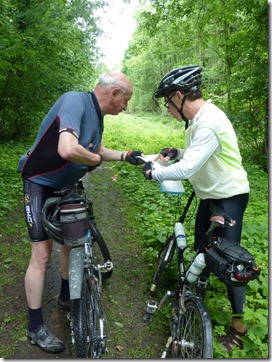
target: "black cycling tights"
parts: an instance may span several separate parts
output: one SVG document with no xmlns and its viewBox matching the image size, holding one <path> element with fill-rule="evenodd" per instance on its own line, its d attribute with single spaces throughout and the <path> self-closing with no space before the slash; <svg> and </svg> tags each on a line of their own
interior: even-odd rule
<svg viewBox="0 0 272 362">
<path fill-rule="evenodd" d="M 237 221 L 234 227 L 217 228 L 216 232 L 218 236 L 225 237 L 239 244 L 241 240 L 242 226 L 244 212 L 247 206 L 249 195 L 247 194 L 241 194 L 229 198 L 217 200 L 211 199 L 201 200 L 197 212 L 195 226 L 195 242 L 194 246 L 196 251 L 203 238 L 205 233 L 208 229 L 210 225 L 211 212 L 209 208 L 211 202 L 218 206 L 228 215 Z M 239 315 L 243 314 L 243 309 L 245 304 L 246 288 L 244 287 L 239 287 L 227 286 L 228 295 L 234 315 L 238 314 Z M 205 270 L 202 275 L 204 276 L 208 276 L 209 272 Z"/>
</svg>

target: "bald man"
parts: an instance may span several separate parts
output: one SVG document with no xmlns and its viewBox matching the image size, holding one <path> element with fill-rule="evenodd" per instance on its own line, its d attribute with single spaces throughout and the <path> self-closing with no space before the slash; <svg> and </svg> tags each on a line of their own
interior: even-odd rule
<svg viewBox="0 0 272 362">
<path fill-rule="evenodd" d="M 104 161 L 128 161 L 135 166 L 140 162 L 136 157 L 144 154 L 140 151 L 119 151 L 107 149 L 101 145 L 102 136 L 104 128 L 103 117 L 108 114 L 116 115 L 125 110 L 133 93 L 133 88 L 127 76 L 121 72 L 108 72 L 100 77 L 97 84 L 92 92 L 69 92 L 62 95 L 55 103 L 49 111 L 42 122 L 33 146 L 21 157 L 18 168 L 22 176 L 24 189 L 25 213 L 29 234 L 32 253 L 25 277 L 25 288 L 28 305 L 29 319 L 27 330 L 27 334 L 33 344 L 37 344 L 43 351 L 53 353 L 61 352 L 64 348 L 64 343 L 49 331 L 43 320 L 42 311 L 42 300 L 44 285 L 45 273 L 49 262 L 52 249 L 52 241 L 46 233 L 42 225 L 42 209 L 47 198 L 55 196 L 53 192 L 69 185 L 73 185 L 86 174 Z M 61 269 L 61 289 L 58 304 L 65 309 L 69 309 L 70 305 L 68 266 L 70 248 L 63 244 L 61 251 L 60 263 Z"/>
</svg>

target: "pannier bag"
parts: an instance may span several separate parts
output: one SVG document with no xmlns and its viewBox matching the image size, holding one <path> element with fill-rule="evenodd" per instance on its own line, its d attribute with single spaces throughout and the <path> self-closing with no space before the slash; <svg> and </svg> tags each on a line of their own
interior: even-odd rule
<svg viewBox="0 0 272 362">
<path fill-rule="evenodd" d="M 78 246 L 84 244 L 87 240 L 88 228 L 86 212 L 85 205 L 84 203 L 72 203 L 70 204 L 65 204 L 60 206 L 60 220 L 62 232 L 63 239 L 65 244 L 71 246 Z"/>
<path fill-rule="evenodd" d="M 257 278 L 260 273 L 260 268 L 254 261 L 254 257 L 244 248 L 234 242 L 219 237 L 218 239 L 212 242 L 212 246 L 205 252 L 205 261 L 207 266 L 211 272 L 227 285 L 240 286 L 245 286 L 249 281 Z"/>
</svg>

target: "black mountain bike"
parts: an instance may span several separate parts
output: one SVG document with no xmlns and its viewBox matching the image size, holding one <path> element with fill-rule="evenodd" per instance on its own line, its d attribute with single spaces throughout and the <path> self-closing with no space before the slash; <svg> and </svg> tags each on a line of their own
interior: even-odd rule
<svg viewBox="0 0 272 362">
<path fill-rule="evenodd" d="M 212 215 L 210 219 L 211 223 L 199 248 L 196 252 L 189 266 L 185 267 L 184 253 L 187 248 L 187 244 L 183 228 L 183 223 L 189 208 L 195 195 L 193 190 L 188 200 L 183 212 L 175 226 L 172 234 L 168 236 L 163 247 L 158 256 L 160 262 L 154 275 L 152 283 L 149 288 L 151 293 L 154 293 L 167 264 L 172 260 L 175 254 L 177 258 L 178 274 L 178 284 L 176 290 L 172 291 L 167 291 L 159 303 L 153 300 L 146 302 L 146 309 L 145 320 L 151 321 L 156 310 L 160 310 L 166 301 L 170 299 L 171 310 L 170 325 L 171 332 L 164 349 L 161 358 L 213 358 L 213 340 L 212 325 L 208 311 L 201 297 L 205 291 L 207 286 L 208 280 L 199 278 L 199 276 L 204 269 L 208 260 L 205 254 L 209 253 L 209 256 L 213 257 L 214 248 L 218 245 L 227 244 L 228 250 L 234 251 L 235 256 L 230 262 L 216 254 L 215 257 L 216 263 L 214 263 L 221 271 L 211 270 L 216 275 L 221 275 L 236 283 L 246 284 L 250 280 L 255 278 L 258 273 L 258 267 L 253 271 L 247 272 L 246 263 L 253 265 L 254 258 L 243 248 L 227 241 L 220 241 L 215 235 L 214 230 L 218 227 L 233 226 L 236 222 L 216 206 L 212 205 L 211 209 Z M 239 259 L 235 254 L 238 247 Z"/>
<path fill-rule="evenodd" d="M 86 194 L 81 179 L 77 185 L 66 188 L 60 191 L 60 197 L 52 198 L 48 199 L 45 204 L 45 208 L 49 209 L 47 205 L 52 205 L 52 211 L 51 222 L 56 227 L 61 227 L 64 243 L 71 246 L 69 261 L 69 281 L 71 309 L 67 316 L 70 321 L 71 333 L 70 352 L 77 358 L 100 358 L 102 354 L 107 351 L 106 344 L 107 335 L 106 330 L 106 321 L 101 299 L 101 290 L 102 280 L 107 279 L 112 275 L 113 267 L 110 254 L 107 246 L 95 223 L 95 219 L 92 200 Z M 45 229 L 48 225 L 44 225 Z"/>
</svg>

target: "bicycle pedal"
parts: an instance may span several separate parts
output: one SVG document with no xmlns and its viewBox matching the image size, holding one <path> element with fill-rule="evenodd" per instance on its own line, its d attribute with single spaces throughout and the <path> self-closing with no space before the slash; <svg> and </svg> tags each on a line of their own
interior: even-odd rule
<svg viewBox="0 0 272 362">
<path fill-rule="evenodd" d="M 151 321 L 152 319 L 154 314 L 158 308 L 158 303 L 155 301 L 147 301 L 146 304 L 146 312 L 144 318 L 144 320 L 148 320 Z"/>
<path fill-rule="evenodd" d="M 112 262 L 108 260 L 109 261 L 106 261 L 104 265 L 102 265 L 98 264 L 98 269 L 100 270 L 104 270 L 109 271 L 113 270 L 113 264 Z"/>
<path fill-rule="evenodd" d="M 158 303 L 155 301 L 147 301 L 146 304 L 146 312 L 152 314 L 154 314 L 158 307 Z"/>
<path fill-rule="evenodd" d="M 113 268 L 113 263 L 111 261 L 107 261 L 105 264 L 105 267 L 107 271 L 111 271 Z"/>
</svg>

